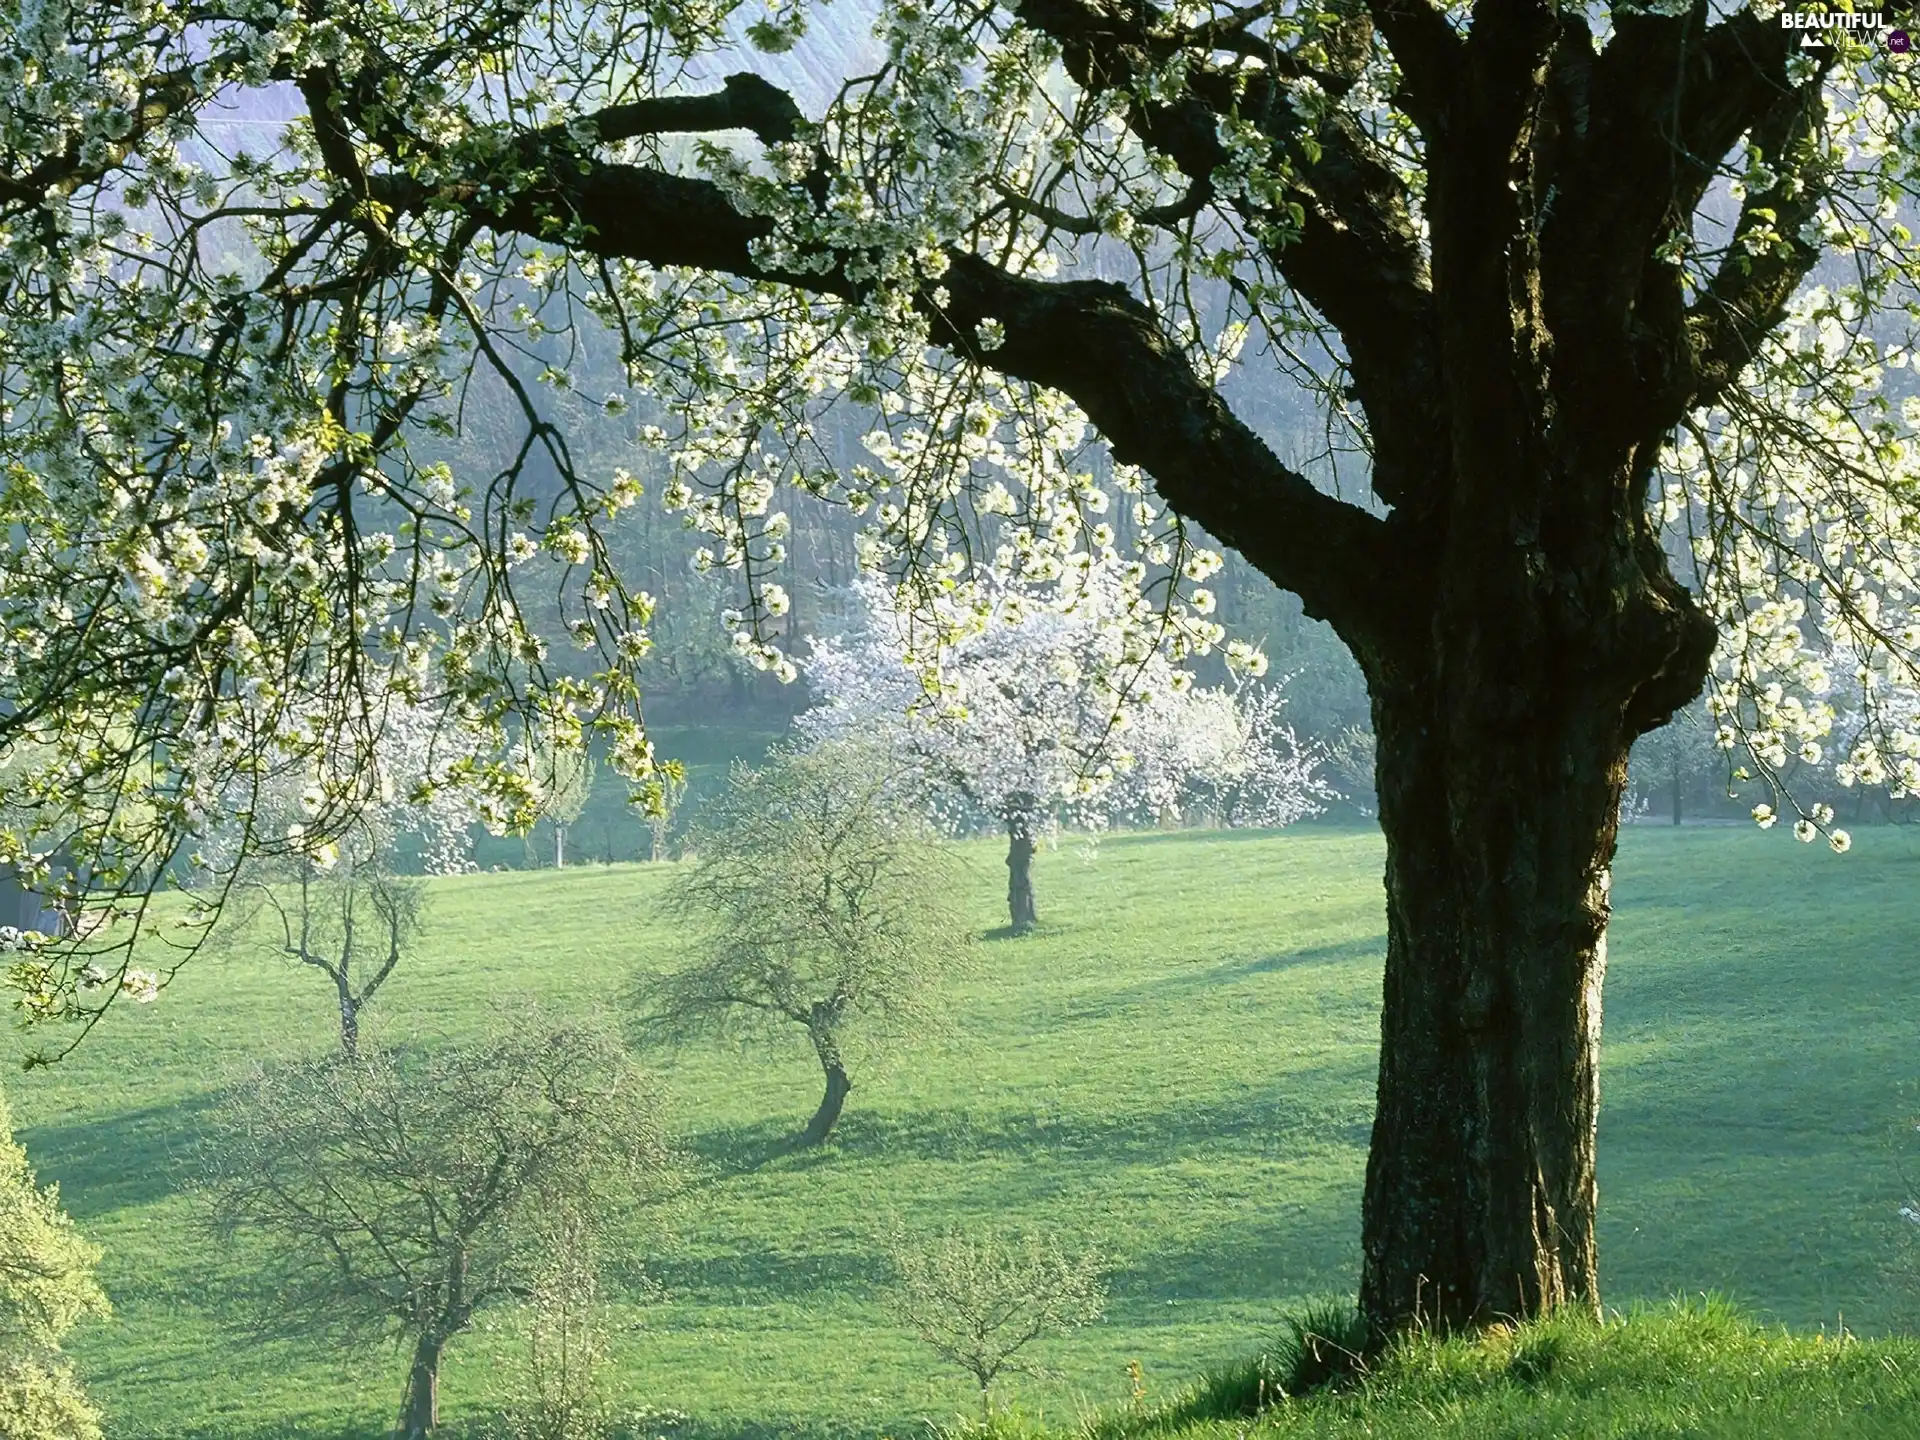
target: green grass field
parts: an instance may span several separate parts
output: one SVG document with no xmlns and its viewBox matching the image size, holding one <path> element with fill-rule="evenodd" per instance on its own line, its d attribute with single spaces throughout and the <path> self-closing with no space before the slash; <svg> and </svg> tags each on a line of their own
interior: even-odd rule
<svg viewBox="0 0 1920 1440">
<path fill-rule="evenodd" d="M 1253 1347 L 1300 1297 L 1352 1291 L 1384 941 L 1378 835 L 1305 827 L 1285 833 L 1111 837 L 1090 860 L 1070 842 L 1038 862 L 1043 933 L 981 944 L 979 971 L 956 996 L 954 1032 L 861 1070 L 837 1144 L 810 1155 L 778 1151 L 816 1103 L 817 1072 L 801 1041 L 779 1055 L 694 1050 L 667 1059 L 678 1132 L 706 1179 L 668 1214 L 645 1262 L 658 1293 L 620 1309 L 619 1388 L 626 1403 L 687 1413 L 682 1436 L 895 1436 L 967 1410 L 969 1387 L 885 1323 L 873 1237 L 894 1217 L 908 1228 L 979 1216 L 1036 1224 L 1100 1246 L 1119 1261 L 1107 1320 L 1046 1350 L 1052 1380 L 1015 1382 L 1009 1394 L 1060 1419 L 1126 1400 L 1128 1361 L 1143 1366 L 1150 1405 Z M 1610 1304 L 1714 1289 L 1774 1322 L 1878 1334 L 1913 1326 L 1920 1302 L 1893 1277 L 1905 1161 L 1920 1171 L 1912 1089 L 1920 1029 L 1920 835 L 1867 830 L 1846 858 L 1745 829 L 1631 829 L 1616 873 L 1602 1129 L 1603 1271 Z M 192 1143 L 205 1108 L 237 1066 L 333 1044 L 325 982 L 262 957 L 198 962 L 153 1007 L 122 1007 L 70 1061 L 8 1082 L 24 1144 L 106 1257 L 102 1273 L 119 1313 L 74 1346 L 116 1440 L 368 1437 L 383 1434 L 399 1395 L 399 1354 L 344 1355 L 247 1339 L 220 1318 L 249 1279 L 191 1225 Z M 650 911 L 672 868 L 635 865 L 434 881 L 432 931 L 379 999 L 380 1024 L 459 1037 L 527 999 L 560 1013 L 612 1004 L 630 973 L 675 953 Z M 516 1347 L 505 1325 L 455 1342 L 443 1384 L 443 1412 L 455 1427 L 485 1413 Z M 979 930 L 1003 923 L 998 850 L 965 847 Z"/>
</svg>

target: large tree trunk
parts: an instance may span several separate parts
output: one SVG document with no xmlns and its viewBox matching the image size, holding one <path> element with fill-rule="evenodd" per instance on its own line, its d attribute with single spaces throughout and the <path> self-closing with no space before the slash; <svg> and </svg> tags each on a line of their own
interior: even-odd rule
<svg viewBox="0 0 1920 1440">
<path fill-rule="evenodd" d="M 444 1337 L 429 1333 L 418 1337 L 411 1364 L 400 1416 L 399 1433 L 403 1440 L 425 1440 L 437 1430 L 437 1385 L 438 1369 L 445 1342 Z"/>
<path fill-rule="evenodd" d="M 1031 872 L 1035 846 L 1031 830 L 1019 821 L 1008 825 L 1009 847 L 1006 863 L 1009 871 L 1008 896 L 1011 932 L 1016 935 L 1025 935 L 1035 927 L 1037 920 Z"/>
<path fill-rule="evenodd" d="M 836 1125 L 851 1087 L 851 1083 L 835 1038 L 831 1031 L 813 1030 L 811 1036 L 825 1076 L 825 1091 L 819 1106 L 803 1133 L 802 1142 L 808 1145 L 816 1145 L 824 1141 Z"/>
<path fill-rule="evenodd" d="M 1387 836 L 1388 942 L 1377 1109 L 1364 1198 L 1362 1308 L 1381 1334 L 1421 1323 L 1450 1327 L 1598 1303 L 1594 1151 L 1608 884 L 1628 744 L 1620 716 L 1576 706 L 1506 734 L 1478 732 L 1470 717 L 1442 714 L 1409 696 L 1375 699 L 1381 820 Z"/>
<path fill-rule="evenodd" d="M 1698 693 L 1715 637 L 1711 622 L 1676 581 L 1646 510 L 1663 440 L 1675 423 L 1650 353 L 1631 347 L 1677 297 L 1664 274 L 1629 327 L 1579 247 L 1542 262 L 1540 225 L 1554 202 L 1530 146 L 1552 141 L 1512 126 L 1559 124 L 1467 84 L 1430 186 L 1432 370 L 1410 376 L 1434 408 L 1374 415 L 1378 427 L 1429 438 L 1376 463 L 1375 487 L 1396 501 L 1391 555 L 1377 574 L 1378 610 L 1343 617 L 1344 633 L 1367 675 L 1377 736 L 1377 788 L 1385 837 L 1388 932 L 1377 1103 L 1363 1202 L 1361 1308 L 1376 1341 L 1419 1325 L 1448 1329 L 1572 1308 L 1597 1313 L 1595 1138 L 1609 884 L 1630 745 Z M 1631 298 L 1638 264 L 1619 283 Z"/>
</svg>

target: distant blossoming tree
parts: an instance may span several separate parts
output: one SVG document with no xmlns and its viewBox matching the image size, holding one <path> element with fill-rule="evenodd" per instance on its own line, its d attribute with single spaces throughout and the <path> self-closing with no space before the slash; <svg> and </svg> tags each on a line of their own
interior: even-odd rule
<svg viewBox="0 0 1920 1440">
<path fill-rule="evenodd" d="M 1158 647 L 1141 644 L 1143 602 L 1113 551 L 1044 581 L 983 570 L 966 596 L 936 596 L 930 622 L 944 633 L 933 663 L 915 670 L 902 660 L 929 622 L 928 606 L 871 576 L 857 581 L 855 621 L 843 635 L 815 640 L 804 670 L 816 704 L 797 721 L 801 734 L 817 741 L 860 735 L 887 745 L 908 785 L 944 827 L 955 830 L 991 827 L 1007 835 L 1010 928 L 1024 934 L 1038 921 L 1030 868 L 1037 843 L 1065 823 L 1099 828 L 1117 818 L 1154 820 L 1204 809 L 1230 824 L 1283 825 L 1315 811 L 1328 792 L 1315 778 L 1315 760 L 1282 721 L 1279 686 L 1252 687 L 1265 659 L 1244 644 L 1229 651 L 1248 688 L 1202 689 Z"/>
</svg>

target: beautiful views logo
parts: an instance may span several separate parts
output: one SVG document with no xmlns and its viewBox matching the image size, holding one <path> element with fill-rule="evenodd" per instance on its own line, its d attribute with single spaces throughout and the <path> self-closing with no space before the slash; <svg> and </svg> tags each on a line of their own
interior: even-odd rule
<svg viewBox="0 0 1920 1440">
<path fill-rule="evenodd" d="M 1837 30 L 1875 35 L 1890 53 L 1904 55 L 1912 50 L 1912 38 L 1906 29 L 1889 27 L 1885 13 L 1877 10 L 1872 12 L 1828 11 L 1815 12 L 1782 11 L 1779 17 L 1781 28 L 1805 32 L 1800 41 L 1802 48 L 1814 48 L 1830 43 L 1821 32 Z"/>
</svg>

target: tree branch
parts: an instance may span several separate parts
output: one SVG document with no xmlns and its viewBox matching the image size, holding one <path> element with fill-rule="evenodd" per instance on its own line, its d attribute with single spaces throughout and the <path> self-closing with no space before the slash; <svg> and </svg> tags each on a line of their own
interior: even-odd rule
<svg viewBox="0 0 1920 1440">
<path fill-rule="evenodd" d="M 1144 305 L 1120 286 L 1104 282 L 1047 282 L 1008 273 L 975 254 L 953 251 L 941 282 L 950 297 L 943 311 L 926 292 L 919 303 L 934 323 L 934 339 L 955 353 L 1011 376 L 1061 390 L 1079 403 L 1108 438 L 1117 457 L 1150 471 L 1170 506 L 1237 550 L 1278 583 L 1298 592 L 1311 613 L 1344 628 L 1364 629 L 1379 600 L 1367 577 L 1380 568 L 1379 520 L 1327 495 L 1283 464 L 1196 374 Z M 539 237 L 551 233 L 556 217 L 578 220 L 586 233 L 577 248 L 594 255 L 707 269 L 850 300 L 864 293 L 837 256 L 820 271 L 791 272 L 763 266 L 753 257 L 753 242 L 772 233 L 771 220 L 739 214 L 711 182 L 576 155 L 574 163 L 548 167 L 541 180 L 494 211 L 471 186 L 430 191 L 406 176 L 374 177 L 372 196 L 403 210 L 456 206 L 486 225 Z M 1005 332 L 1004 345 L 990 351 L 980 342 L 980 326 L 996 320 Z"/>
<path fill-rule="evenodd" d="M 612 106 L 598 111 L 587 120 L 600 140 L 609 143 L 643 136 L 672 133 L 700 133 L 739 129 L 751 132 L 764 144 L 791 142 L 804 118 L 792 96 L 759 76 L 744 71 L 727 76 L 719 93 L 700 96 L 658 97 Z"/>
<path fill-rule="evenodd" d="M 1400 70 L 1403 78 L 1395 99 L 1431 143 L 1443 139 L 1455 97 L 1465 44 L 1433 0 L 1367 0 L 1367 9 Z"/>
<path fill-rule="evenodd" d="M 1310 127 L 1292 107 L 1287 82 L 1307 75 L 1285 52 L 1274 52 L 1256 80 L 1194 63 L 1187 92 L 1176 100 L 1154 104 L 1132 101 L 1130 122 L 1149 146 L 1171 158 L 1192 182 L 1208 182 L 1232 158 L 1221 138 L 1221 121 L 1231 116 L 1252 120 L 1284 153 L 1301 183 L 1288 192 L 1305 210 L 1298 234 L 1270 252 L 1270 259 L 1291 286 L 1341 333 L 1359 401 L 1373 422 L 1375 492 L 1395 505 L 1432 504 L 1439 485 L 1436 463 L 1445 455 L 1445 431 L 1440 406 L 1438 347 L 1428 265 L 1401 181 L 1368 135 L 1335 103 Z M 1059 42 L 1068 72 L 1090 94 L 1111 88 L 1133 95 L 1147 67 L 1172 43 L 1143 40 L 1143 26 L 1112 15 L 1102 0 L 1017 0 L 1015 13 Z M 1235 207 L 1250 219 L 1271 226 L 1284 218 L 1244 198 Z M 1344 75 L 1328 72 L 1315 77 L 1330 95 L 1346 89 Z"/>
</svg>

